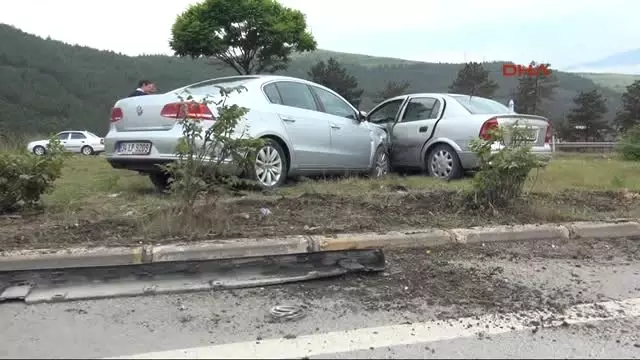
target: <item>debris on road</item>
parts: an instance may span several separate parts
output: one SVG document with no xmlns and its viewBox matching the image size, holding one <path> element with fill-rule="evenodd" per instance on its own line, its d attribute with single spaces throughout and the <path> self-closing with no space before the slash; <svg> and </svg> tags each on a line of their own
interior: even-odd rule
<svg viewBox="0 0 640 360">
<path fill-rule="evenodd" d="M 300 319 L 306 315 L 304 307 L 293 305 L 278 305 L 271 308 L 270 313 L 273 319 L 280 321 L 292 321 Z"/>
</svg>

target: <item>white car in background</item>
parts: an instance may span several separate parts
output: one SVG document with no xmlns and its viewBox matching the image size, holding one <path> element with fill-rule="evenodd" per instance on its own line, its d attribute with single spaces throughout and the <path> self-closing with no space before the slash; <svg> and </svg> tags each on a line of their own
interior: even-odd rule
<svg viewBox="0 0 640 360">
<path fill-rule="evenodd" d="M 88 131 L 64 131 L 57 134 L 56 135 L 62 146 L 68 151 L 85 155 L 92 155 L 104 152 L 104 139 Z M 45 154 L 48 146 L 49 140 L 39 140 L 30 142 L 26 147 L 35 154 L 40 156 Z"/>
</svg>

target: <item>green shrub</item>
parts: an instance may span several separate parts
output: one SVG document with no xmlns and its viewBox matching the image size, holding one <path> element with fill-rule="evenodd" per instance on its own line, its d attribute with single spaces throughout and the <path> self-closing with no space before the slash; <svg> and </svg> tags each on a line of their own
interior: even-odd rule
<svg viewBox="0 0 640 360">
<path fill-rule="evenodd" d="M 541 160 L 531 152 L 531 147 L 525 140 L 525 129 L 518 127 L 517 123 L 513 126 L 498 128 L 489 132 L 489 139 L 474 139 L 469 146 L 479 159 L 479 169 L 472 181 L 472 196 L 475 204 L 482 207 L 498 208 L 510 205 L 513 201 L 522 197 L 524 184 L 531 170 L 543 166 Z M 494 142 L 503 146 L 501 150 L 492 152 L 491 147 Z"/>
<path fill-rule="evenodd" d="M 46 154 L 42 156 L 38 156 L 24 149 L 20 150 L 10 150 L 0 151 L 0 213 L 12 212 L 24 208 L 38 205 L 42 195 L 52 190 L 55 180 L 60 177 L 65 158 L 69 155 L 64 150 L 57 138 L 53 137 L 49 142 Z"/>
<path fill-rule="evenodd" d="M 616 147 L 616 152 L 620 155 L 622 159 L 630 161 L 640 161 L 640 125 L 636 125 L 628 130 L 624 134 L 618 143 Z"/>
<path fill-rule="evenodd" d="M 199 194 L 204 193 L 212 194 L 218 191 L 223 187 L 235 188 L 242 187 L 246 180 L 240 179 L 235 175 L 238 169 L 246 169 L 254 163 L 255 154 L 263 144 L 262 140 L 248 137 L 248 125 L 242 123 L 242 119 L 249 110 L 234 104 L 229 106 L 226 102 L 231 93 L 244 91 L 244 87 L 227 88 L 219 87 L 221 99 L 217 101 L 213 101 L 208 98 L 202 99 L 203 104 L 215 104 L 218 114 L 215 121 L 211 127 L 204 129 L 199 120 L 186 118 L 186 108 L 197 104 L 189 93 L 185 98 L 181 98 L 185 115 L 179 122 L 183 128 L 183 135 L 176 150 L 179 160 L 169 165 L 165 169 L 172 179 L 171 190 L 180 200 L 183 210 L 191 209 Z"/>
</svg>

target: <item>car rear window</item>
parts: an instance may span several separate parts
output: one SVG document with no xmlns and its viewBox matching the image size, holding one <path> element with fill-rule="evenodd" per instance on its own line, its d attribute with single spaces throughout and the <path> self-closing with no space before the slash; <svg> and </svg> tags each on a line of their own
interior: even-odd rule
<svg viewBox="0 0 640 360">
<path fill-rule="evenodd" d="M 451 97 L 457 101 L 461 105 L 472 114 L 492 114 L 511 113 L 510 109 L 506 106 L 496 101 L 480 97 L 476 97 L 463 95 L 451 95 Z"/>
</svg>

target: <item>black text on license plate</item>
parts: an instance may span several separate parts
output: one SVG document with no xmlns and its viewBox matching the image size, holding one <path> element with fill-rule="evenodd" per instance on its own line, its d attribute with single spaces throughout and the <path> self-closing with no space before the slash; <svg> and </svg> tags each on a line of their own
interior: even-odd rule
<svg viewBox="0 0 640 360">
<path fill-rule="evenodd" d="M 151 145 L 150 143 L 119 143 L 118 153 L 122 154 L 141 155 L 145 155 L 150 153 Z"/>
</svg>

